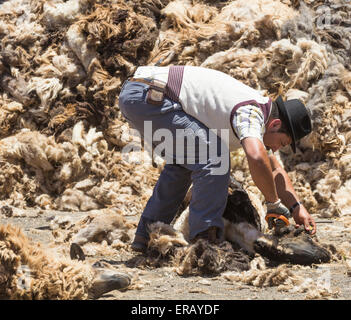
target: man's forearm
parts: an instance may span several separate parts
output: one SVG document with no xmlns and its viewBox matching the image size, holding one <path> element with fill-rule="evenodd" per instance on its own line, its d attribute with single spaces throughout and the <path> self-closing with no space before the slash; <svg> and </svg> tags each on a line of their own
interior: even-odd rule
<svg viewBox="0 0 351 320">
<path fill-rule="evenodd" d="M 255 184 L 260 190 L 264 196 L 266 201 L 271 202 L 275 202 L 279 199 L 278 196 L 270 162 L 268 156 L 264 147 L 262 143 L 258 139 L 252 138 L 247 138 L 242 141 L 243 147 L 245 151 L 247 158 L 251 175 L 253 180 Z"/>
<path fill-rule="evenodd" d="M 270 155 L 269 158 L 271 165 L 274 179 L 278 195 L 284 205 L 289 208 L 296 203 L 299 199 L 295 191 L 292 183 L 286 171 L 282 167 L 274 155 Z"/>
</svg>

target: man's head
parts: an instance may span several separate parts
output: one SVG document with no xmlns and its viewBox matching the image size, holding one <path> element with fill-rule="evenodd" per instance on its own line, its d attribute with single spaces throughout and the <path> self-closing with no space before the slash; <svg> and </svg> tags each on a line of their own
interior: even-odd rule
<svg viewBox="0 0 351 320">
<path fill-rule="evenodd" d="M 296 142 L 308 134 L 312 131 L 312 126 L 310 114 L 308 110 L 301 101 L 297 99 L 287 100 L 285 103 L 279 95 L 277 100 L 272 103 L 272 108 L 270 117 L 266 125 L 266 131 L 263 138 L 265 146 L 274 152 L 279 149 L 289 144 L 290 144 L 295 154 L 296 150 Z"/>
</svg>

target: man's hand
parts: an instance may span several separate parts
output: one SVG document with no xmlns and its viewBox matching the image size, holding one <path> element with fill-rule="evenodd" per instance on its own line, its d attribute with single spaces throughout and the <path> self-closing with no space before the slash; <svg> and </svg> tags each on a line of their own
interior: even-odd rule
<svg viewBox="0 0 351 320">
<path fill-rule="evenodd" d="M 267 202 L 265 203 L 267 208 L 267 214 L 271 213 L 284 216 L 284 218 L 285 216 L 288 220 L 291 215 L 288 209 L 282 204 L 280 200 L 276 201 L 278 202 L 273 203 Z M 275 218 L 271 217 L 270 218 L 266 218 L 268 223 L 268 228 L 271 229 L 273 228 L 274 224 Z"/>
<path fill-rule="evenodd" d="M 315 234 L 316 232 L 316 225 L 314 220 L 304 207 L 303 205 L 299 205 L 293 212 L 293 217 L 296 223 L 296 225 L 297 229 L 300 225 L 304 225 L 306 231 L 307 231 L 311 234 Z"/>
<path fill-rule="evenodd" d="M 266 202 L 267 212 L 268 213 L 273 213 L 281 215 L 283 215 L 287 218 L 289 218 L 291 215 L 288 209 L 282 204 L 280 200 L 275 203 Z"/>
</svg>

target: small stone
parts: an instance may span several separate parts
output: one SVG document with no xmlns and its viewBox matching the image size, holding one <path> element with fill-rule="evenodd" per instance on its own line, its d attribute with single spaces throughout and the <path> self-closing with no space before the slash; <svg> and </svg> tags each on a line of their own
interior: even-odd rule
<svg viewBox="0 0 351 320">
<path fill-rule="evenodd" d="M 199 284 L 210 286 L 211 284 L 211 282 L 207 280 L 203 279 L 204 280 L 201 280 L 200 279 Z"/>
</svg>

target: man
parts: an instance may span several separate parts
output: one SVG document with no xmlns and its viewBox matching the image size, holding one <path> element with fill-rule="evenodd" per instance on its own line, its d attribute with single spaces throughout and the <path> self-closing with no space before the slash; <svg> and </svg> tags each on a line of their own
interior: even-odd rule
<svg viewBox="0 0 351 320">
<path fill-rule="evenodd" d="M 132 247 L 135 251 L 145 251 L 148 239 L 147 225 L 158 220 L 168 224 L 172 221 L 190 186 L 192 183 L 192 193 L 189 209 L 189 218 L 190 240 L 195 241 L 199 236 L 214 241 L 223 238 L 223 222 L 222 217 L 226 204 L 230 172 L 229 159 L 229 152 L 242 146 L 246 154 L 253 181 L 265 197 L 267 209 L 267 220 L 271 227 L 272 221 L 286 222 L 291 213 L 297 225 L 303 224 L 313 235 L 316 231 L 315 222 L 301 203 L 286 172 L 272 153 L 289 144 L 296 153 L 295 143 L 312 131 L 311 121 L 307 108 L 298 100 L 283 101 L 281 97 L 274 101 L 226 74 L 215 70 L 200 67 L 186 66 L 156 67 L 152 66 L 139 67 L 133 77 L 124 83 L 119 98 L 119 106 L 122 113 L 129 123 L 141 133 L 146 142 L 157 148 L 157 142 L 145 132 L 156 134 L 158 130 L 168 130 L 169 146 L 165 152 L 166 164 L 140 219 Z M 186 145 L 179 139 L 182 129 L 186 134 L 185 140 L 193 142 L 193 146 Z"/>
</svg>

